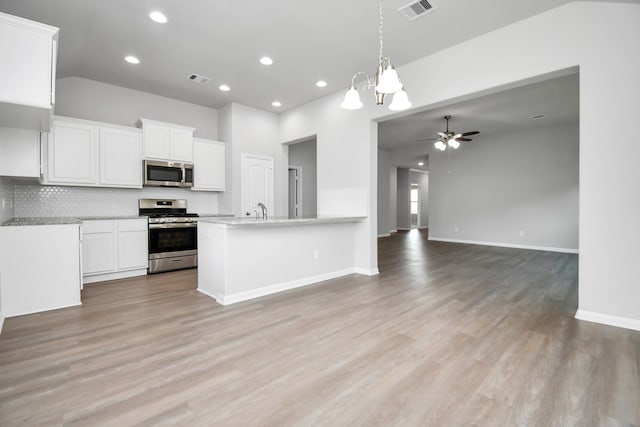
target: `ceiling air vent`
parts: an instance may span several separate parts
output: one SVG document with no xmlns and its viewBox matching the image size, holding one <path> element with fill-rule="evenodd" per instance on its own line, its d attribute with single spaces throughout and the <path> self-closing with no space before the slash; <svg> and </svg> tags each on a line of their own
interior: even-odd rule
<svg viewBox="0 0 640 427">
<path fill-rule="evenodd" d="M 207 84 L 211 79 L 205 76 L 200 75 L 196 74 L 192 74 L 187 78 L 191 81 L 201 84 Z"/>
<path fill-rule="evenodd" d="M 431 11 L 435 10 L 435 5 L 426 0 L 422 0 L 415 2 L 415 1 L 402 7 L 398 10 L 403 16 L 409 20 L 414 20 L 422 16 Z"/>
</svg>

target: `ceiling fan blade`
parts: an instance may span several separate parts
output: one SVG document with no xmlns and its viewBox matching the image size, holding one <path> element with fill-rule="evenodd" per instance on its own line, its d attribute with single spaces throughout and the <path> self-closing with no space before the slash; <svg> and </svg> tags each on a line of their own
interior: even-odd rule
<svg viewBox="0 0 640 427">
<path fill-rule="evenodd" d="M 458 137 L 460 138 L 455 138 L 456 141 L 472 141 L 472 139 L 463 137 Z"/>
<path fill-rule="evenodd" d="M 416 142 L 429 141 L 441 140 L 439 139 L 441 138 L 429 138 L 425 139 L 420 139 L 416 140 Z"/>
<path fill-rule="evenodd" d="M 441 136 L 439 137 L 446 138 L 448 137 L 446 133 L 442 132 L 438 132 L 438 136 L 439 135 Z"/>
<path fill-rule="evenodd" d="M 466 132 L 461 134 L 461 136 L 468 136 L 475 135 L 481 133 L 478 131 L 469 131 L 471 132 Z"/>
</svg>

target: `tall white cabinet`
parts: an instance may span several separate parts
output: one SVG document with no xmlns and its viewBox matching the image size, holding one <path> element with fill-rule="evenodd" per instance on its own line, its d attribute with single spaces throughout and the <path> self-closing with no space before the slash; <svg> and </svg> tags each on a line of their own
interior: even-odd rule
<svg viewBox="0 0 640 427">
<path fill-rule="evenodd" d="M 204 139 L 194 138 L 193 143 L 194 171 L 194 184 L 192 189 L 202 191 L 225 191 L 226 159 L 226 144 L 222 142 Z"/>
<path fill-rule="evenodd" d="M 58 32 L 57 28 L 0 12 L 0 126 L 48 131 L 55 101 L 55 81 Z"/>
</svg>

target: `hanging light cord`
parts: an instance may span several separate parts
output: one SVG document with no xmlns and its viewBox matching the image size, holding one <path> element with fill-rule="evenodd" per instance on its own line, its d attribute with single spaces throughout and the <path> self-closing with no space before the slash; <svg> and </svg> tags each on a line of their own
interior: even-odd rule
<svg viewBox="0 0 640 427">
<path fill-rule="evenodd" d="M 380 0 L 379 5 L 379 29 L 378 33 L 379 39 L 379 64 L 382 64 L 383 58 L 383 0 Z"/>
</svg>

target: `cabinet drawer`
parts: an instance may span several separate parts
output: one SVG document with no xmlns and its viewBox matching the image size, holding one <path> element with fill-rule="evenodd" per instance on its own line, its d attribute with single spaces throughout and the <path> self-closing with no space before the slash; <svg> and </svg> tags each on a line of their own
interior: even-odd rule
<svg viewBox="0 0 640 427">
<path fill-rule="evenodd" d="M 82 226 L 82 234 L 105 233 L 110 233 L 115 231 L 115 221 L 111 220 L 92 220 L 88 221 L 83 221 Z"/>
<path fill-rule="evenodd" d="M 133 219 L 129 220 L 117 220 L 117 228 L 118 232 L 139 231 L 147 231 L 148 223 L 147 219 Z"/>
</svg>

